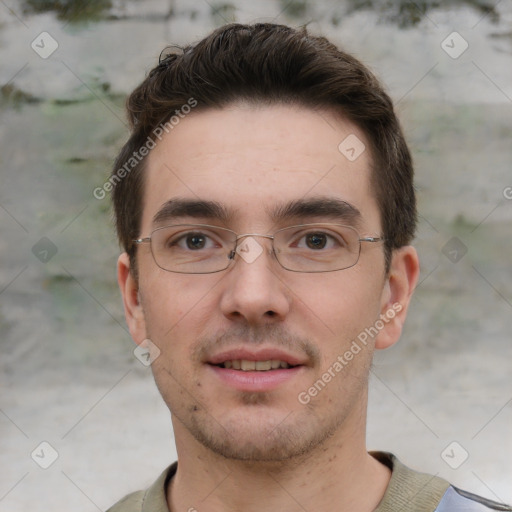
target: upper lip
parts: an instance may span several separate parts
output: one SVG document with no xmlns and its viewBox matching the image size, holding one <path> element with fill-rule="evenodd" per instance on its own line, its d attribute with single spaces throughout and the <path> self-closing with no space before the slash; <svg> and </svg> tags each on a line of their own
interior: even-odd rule
<svg viewBox="0 0 512 512">
<path fill-rule="evenodd" d="M 213 355 L 208 358 L 207 363 L 215 365 L 223 363 L 226 361 L 239 360 L 258 361 L 277 360 L 286 362 L 291 366 L 304 365 L 308 361 L 303 357 L 297 356 L 276 348 L 264 348 L 252 351 L 245 348 L 234 348 L 229 350 L 223 351 Z"/>
</svg>

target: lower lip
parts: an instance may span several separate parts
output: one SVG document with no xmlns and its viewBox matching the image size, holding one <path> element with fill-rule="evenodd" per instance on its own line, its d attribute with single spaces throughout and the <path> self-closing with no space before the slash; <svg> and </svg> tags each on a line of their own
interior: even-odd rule
<svg viewBox="0 0 512 512">
<path fill-rule="evenodd" d="M 286 369 L 279 369 L 264 371 L 247 371 L 228 369 L 213 365 L 208 365 L 221 380 L 226 384 L 240 391 L 255 392 L 263 392 L 275 389 L 292 379 L 302 370 L 303 366 L 298 366 Z"/>
</svg>

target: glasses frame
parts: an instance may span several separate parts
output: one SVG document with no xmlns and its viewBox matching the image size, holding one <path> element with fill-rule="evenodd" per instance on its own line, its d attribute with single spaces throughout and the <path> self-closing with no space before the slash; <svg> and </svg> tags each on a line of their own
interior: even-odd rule
<svg viewBox="0 0 512 512">
<path fill-rule="evenodd" d="M 131 240 L 135 244 L 140 245 L 145 243 L 149 243 L 152 256 L 155 263 L 158 267 L 167 272 L 192 275 L 211 274 L 221 272 L 229 268 L 234 260 L 239 240 L 248 237 L 260 237 L 272 240 L 272 247 L 271 252 L 281 267 L 287 271 L 301 273 L 324 273 L 345 270 L 354 266 L 358 263 L 360 256 L 362 242 L 375 243 L 386 241 L 384 237 L 375 237 L 371 236 L 361 237 L 357 229 L 352 226 L 336 223 L 311 223 L 294 225 L 279 229 L 272 234 L 264 234 L 252 233 L 238 234 L 233 230 L 219 226 L 204 224 L 185 224 L 172 224 L 160 227 L 153 230 L 148 237 L 144 237 Z M 353 231 L 357 234 L 359 244 L 359 248 L 357 254 L 357 258 L 354 263 L 348 266 L 337 269 L 329 270 L 316 270 L 310 271 L 296 270 L 288 268 L 282 264 L 277 255 L 274 245 L 274 239 L 277 234 L 282 231 L 294 228 L 314 227 L 317 226 L 335 226 L 347 228 Z M 166 269 L 159 264 L 153 250 L 152 238 L 155 232 L 172 227 L 181 227 L 184 226 L 218 229 L 232 233 L 236 236 L 234 241 L 235 245 L 233 249 L 228 253 L 227 263 L 225 267 L 218 270 L 203 272 L 186 272 Z"/>
</svg>

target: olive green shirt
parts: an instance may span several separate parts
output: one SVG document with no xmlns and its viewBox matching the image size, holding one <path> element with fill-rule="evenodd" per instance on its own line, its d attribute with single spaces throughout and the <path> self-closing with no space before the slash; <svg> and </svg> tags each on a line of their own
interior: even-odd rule
<svg viewBox="0 0 512 512">
<path fill-rule="evenodd" d="M 413 471 L 398 461 L 394 455 L 383 452 L 371 452 L 373 456 L 392 470 L 392 475 L 387 489 L 375 512 L 433 512 L 450 486 L 449 482 L 437 477 Z M 151 487 L 144 491 L 140 491 L 130 494 L 110 508 L 107 512 L 169 512 L 166 500 L 166 491 L 167 485 L 176 472 L 177 461 L 161 474 Z"/>
</svg>

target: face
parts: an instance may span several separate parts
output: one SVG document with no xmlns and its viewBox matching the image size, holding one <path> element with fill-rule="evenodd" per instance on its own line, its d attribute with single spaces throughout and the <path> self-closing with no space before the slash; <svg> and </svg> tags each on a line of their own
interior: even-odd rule
<svg viewBox="0 0 512 512">
<path fill-rule="evenodd" d="M 131 277 L 127 255 L 120 256 L 118 272 L 130 331 L 137 344 L 148 338 L 161 350 L 151 367 L 158 387 L 172 414 L 176 439 L 186 438 L 228 458 L 258 461 L 277 461 L 309 453 L 330 437 L 364 432 L 368 374 L 373 350 L 396 342 L 415 279 L 414 256 L 410 248 L 394 256 L 390 273 L 386 276 L 383 244 L 362 242 L 359 263 L 345 270 L 322 273 L 300 273 L 282 269 L 271 250 L 271 239 L 251 236 L 246 247 L 253 258 L 237 254 L 228 269 L 211 274 L 183 274 L 164 271 L 155 263 L 148 243 L 138 246 L 138 283 Z M 368 149 L 352 162 L 337 147 L 350 134 L 369 146 L 363 133 L 354 125 L 329 113 L 287 106 L 257 107 L 235 104 L 229 108 L 192 113 L 184 119 L 152 151 L 147 161 L 142 222 L 140 237 L 148 237 L 154 229 L 171 224 L 207 224 L 228 228 L 239 234 L 271 234 L 288 226 L 310 223 L 339 223 L 355 226 L 362 237 L 382 235 L 378 207 L 370 186 L 371 156 Z M 379 332 L 362 342 L 361 333 L 372 327 Z M 377 325 L 380 318 L 394 307 L 395 312 Z M 204 207 L 214 201 L 216 208 Z"/>
</svg>

